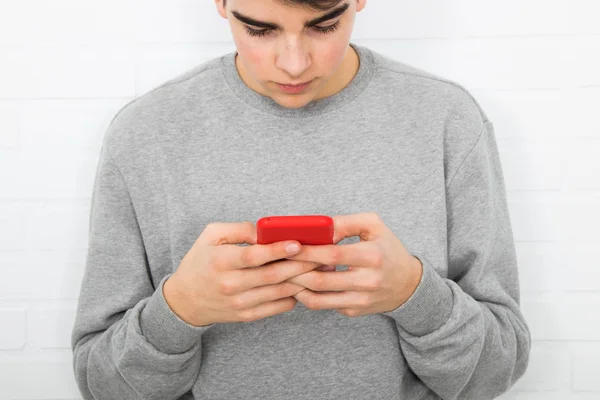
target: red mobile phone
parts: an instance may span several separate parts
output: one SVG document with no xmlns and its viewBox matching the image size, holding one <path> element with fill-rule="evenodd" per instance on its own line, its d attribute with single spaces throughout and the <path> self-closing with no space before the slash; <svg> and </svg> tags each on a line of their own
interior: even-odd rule
<svg viewBox="0 0 600 400">
<path fill-rule="evenodd" d="M 298 216 L 269 216 L 261 218 L 257 221 L 257 244 L 269 244 L 275 242 L 287 240 L 298 240 L 301 244 L 314 245 L 333 244 L 334 227 L 332 218 L 324 215 L 300 215 Z"/>
</svg>

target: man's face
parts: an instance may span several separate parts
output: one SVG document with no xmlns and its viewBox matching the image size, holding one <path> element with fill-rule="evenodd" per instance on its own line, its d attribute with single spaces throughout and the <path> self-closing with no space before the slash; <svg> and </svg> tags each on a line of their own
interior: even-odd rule
<svg viewBox="0 0 600 400">
<path fill-rule="evenodd" d="M 228 19 L 238 55 L 236 62 L 241 77 L 251 89 L 272 99 L 282 106 L 288 108 L 296 108 L 304 106 L 313 100 L 328 96 L 332 90 L 341 79 L 342 72 L 349 64 L 348 49 L 356 12 L 362 10 L 367 0 L 343 0 L 329 10 L 316 11 L 305 6 L 295 6 L 285 5 L 275 0 L 227 0 L 224 7 L 223 0 L 216 0 L 217 8 L 221 16 Z M 309 83 L 299 87 L 292 87 L 284 85 L 296 85 L 302 83 Z"/>
</svg>

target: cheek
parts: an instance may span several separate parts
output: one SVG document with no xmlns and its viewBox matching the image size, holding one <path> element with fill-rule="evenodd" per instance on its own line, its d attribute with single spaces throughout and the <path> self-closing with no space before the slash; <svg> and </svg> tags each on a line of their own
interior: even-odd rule
<svg viewBox="0 0 600 400">
<path fill-rule="evenodd" d="M 261 64 L 266 62 L 266 55 L 264 51 L 259 48 L 251 47 L 246 50 L 244 56 L 248 63 L 250 63 L 254 69 L 259 71 L 263 69 Z"/>
<path fill-rule="evenodd" d="M 252 71 L 253 75 L 258 76 L 263 74 L 269 70 L 268 66 L 267 66 L 269 58 L 268 53 L 265 49 L 257 46 L 249 45 L 242 49 L 238 47 L 238 53 L 240 54 L 246 65 L 246 68 Z"/>
<path fill-rule="evenodd" d="M 349 49 L 349 43 L 352 32 L 352 26 L 348 21 L 344 21 L 343 26 L 336 36 L 328 43 L 325 42 L 321 50 L 320 59 L 330 67 L 337 67 L 340 65 Z"/>
<path fill-rule="evenodd" d="M 318 59 L 320 64 L 331 68 L 338 66 L 342 61 L 346 53 L 347 49 L 345 42 L 338 45 L 331 45 L 319 50 Z"/>
<path fill-rule="evenodd" d="M 246 37 L 241 34 L 234 36 L 234 40 L 239 56 L 244 63 L 246 69 L 254 76 L 259 76 L 262 71 L 266 71 L 265 66 L 268 62 L 268 51 L 266 50 L 266 46 L 257 45 L 256 41 L 251 38 Z"/>
</svg>

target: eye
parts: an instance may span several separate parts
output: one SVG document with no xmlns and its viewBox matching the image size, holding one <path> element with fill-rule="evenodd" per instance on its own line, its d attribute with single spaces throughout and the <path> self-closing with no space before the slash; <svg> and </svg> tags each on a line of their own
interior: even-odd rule
<svg viewBox="0 0 600 400">
<path fill-rule="evenodd" d="M 340 24 L 340 20 L 339 20 L 333 24 L 326 26 L 314 26 L 314 29 L 318 31 L 316 32 L 327 34 L 327 33 L 331 33 L 338 29 L 338 28 Z"/>
<path fill-rule="evenodd" d="M 248 27 L 250 26 L 245 26 L 245 28 L 247 32 L 250 36 L 256 37 L 260 37 L 265 36 L 272 30 L 268 29 L 259 29 L 259 30 Z"/>
</svg>

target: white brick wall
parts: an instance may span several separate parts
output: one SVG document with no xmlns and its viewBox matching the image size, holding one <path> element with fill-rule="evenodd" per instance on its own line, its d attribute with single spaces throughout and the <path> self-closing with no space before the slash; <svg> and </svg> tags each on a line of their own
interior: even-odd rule
<svg viewBox="0 0 600 400">
<path fill-rule="evenodd" d="M 600 3 L 596 0 L 422 0 L 416 1 L 372 0 L 357 18 L 354 40 L 414 65 L 459 82 L 474 94 L 494 122 L 505 173 L 520 266 L 523 310 L 530 324 L 534 341 L 530 366 L 524 378 L 503 399 L 585 400 L 600 399 L 600 250 L 598 246 L 600 219 L 600 123 L 597 117 L 600 106 Z M 234 49 L 226 22 L 217 15 L 211 0 L 18 0 L 0 0 L 0 275 L 0 399 L 80 399 L 72 374 L 69 339 L 85 257 L 90 194 L 101 138 L 112 117 L 122 105 L 178 73 L 215 56 Z"/>
</svg>

